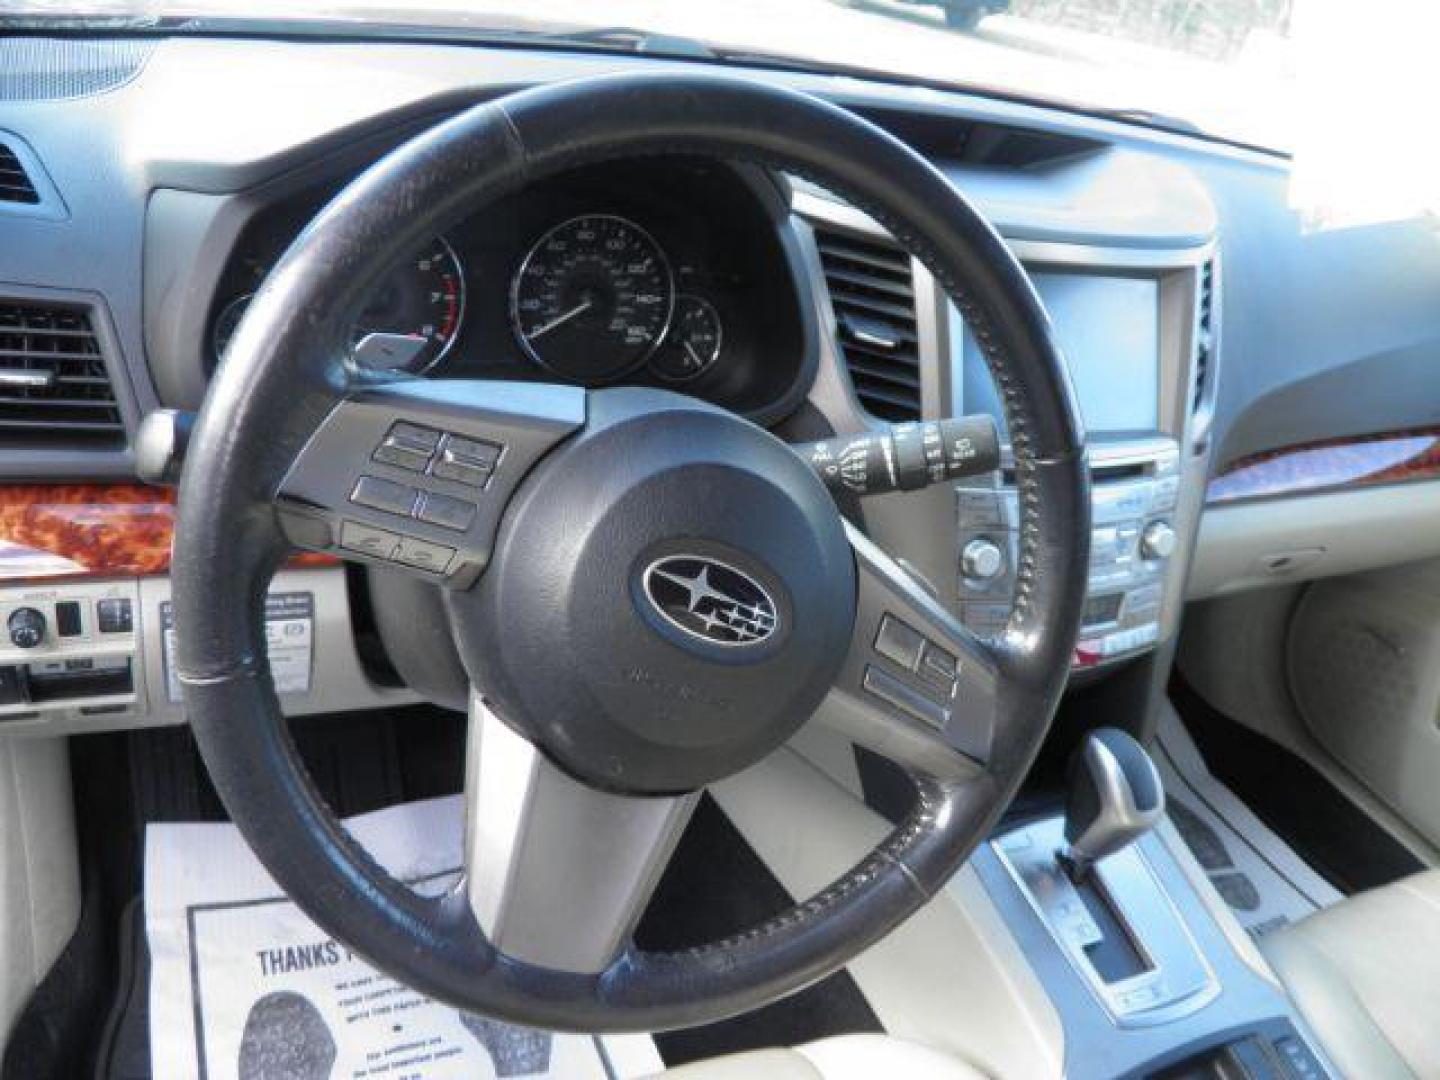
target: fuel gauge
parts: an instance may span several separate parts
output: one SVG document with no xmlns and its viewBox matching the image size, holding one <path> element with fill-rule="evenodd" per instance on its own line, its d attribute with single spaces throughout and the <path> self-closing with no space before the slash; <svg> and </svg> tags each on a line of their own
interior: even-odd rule
<svg viewBox="0 0 1440 1080">
<path fill-rule="evenodd" d="M 657 378 L 670 382 L 685 382 L 695 379 L 709 370 L 718 358 L 722 347 L 722 323 L 714 305 L 699 296 L 683 293 L 676 296 L 674 313 L 668 333 L 650 360 L 650 369 Z"/>
</svg>

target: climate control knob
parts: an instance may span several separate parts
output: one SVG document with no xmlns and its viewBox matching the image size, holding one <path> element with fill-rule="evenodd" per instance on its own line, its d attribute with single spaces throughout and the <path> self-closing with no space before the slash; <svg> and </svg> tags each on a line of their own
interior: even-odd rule
<svg viewBox="0 0 1440 1080">
<path fill-rule="evenodd" d="M 44 614 L 37 609 L 26 607 L 17 609 L 8 617 L 7 625 L 9 638 L 12 644 L 18 648 L 25 649 L 35 648 L 44 642 L 46 631 L 46 620 Z"/>
<path fill-rule="evenodd" d="M 1146 526 L 1141 536 L 1140 549 L 1142 556 L 1147 559 L 1156 560 L 1168 558 L 1174 552 L 1176 545 L 1176 535 L 1174 530 L 1166 521 L 1155 521 Z"/>
<path fill-rule="evenodd" d="M 962 550 L 960 563 L 962 575 L 969 580 L 977 582 L 990 581 L 1000 574 L 1004 565 L 1004 554 L 1001 549 L 994 541 L 984 538 L 977 538 L 968 542 Z"/>
</svg>

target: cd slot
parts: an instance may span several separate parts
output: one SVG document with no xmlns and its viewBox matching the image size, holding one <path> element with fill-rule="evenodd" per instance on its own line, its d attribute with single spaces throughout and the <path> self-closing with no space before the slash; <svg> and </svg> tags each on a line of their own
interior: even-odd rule
<svg viewBox="0 0 1440 1080">
<path fill-rule="evenodd" d="M 132 694 L 134 689 L 131 657 L 111 657 L 107 658 L 78 658 L 31 664 L 26 667 L 25 699 L 36 704 Z"/>
</svg>

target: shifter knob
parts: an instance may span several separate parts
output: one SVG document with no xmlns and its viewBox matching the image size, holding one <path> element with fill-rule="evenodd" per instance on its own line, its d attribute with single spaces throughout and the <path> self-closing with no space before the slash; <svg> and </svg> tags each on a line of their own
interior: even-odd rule
<svg viewBox="0 0 1440 1080">
<path fill-rule="evenodd" d="M 1137 740 L 1117 728 L 1104 727 L 1090 732 L 1070 761 L 1064 835 L 1067 847 L 1061 857 L 1074 877 L 1083 878 L 1096 862 L 1118 851 L 1149 831 L 1164 814 L 1164 795 L 1161 779 L 1152 759 Z"/>
</svg>

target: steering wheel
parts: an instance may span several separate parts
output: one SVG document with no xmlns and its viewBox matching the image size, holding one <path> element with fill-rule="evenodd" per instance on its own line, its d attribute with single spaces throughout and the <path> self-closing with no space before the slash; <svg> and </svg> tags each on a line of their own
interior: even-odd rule
<svg viewBox="0 0 1440 1080">
<path fill-rule="evenodd" d="M 628 73 L 527 90 L 472 108 L 401 145 L 349 184 L 295 240 L 248 308 L 194 426 L 180 492 L 173 562 L 177 670 L 191 726 L 221 799 L 257 856 L 289 896 L 327 932 L 403 983 L 459 1008 L 547 1029 L 651 1031 L 709 1022 L 757 1007 L 833 972 L 925 904 L 961 866 L 1012 798 L 1052 719 L 1078 630 L 1088 554 L 1089 502 L 1082 432 L 1049 322 L 1026 275 L 994 231 L 939 172 L 902 143 L 847 111 L 802 94 L 729 77 Z M 977 639 L 898 565 L 842 519 L 817 476 L 773 435 L 722 409 L 658 390 L 374 377 L 349 365 L 347 327 L 387 265 L 485 204 L 559 171 L 609 159 L 673 153 L 737 160 L 813 179 L 869 213 L 929 268 L 962 312 L 998 383 L 1013 449 L 1020 515 L 1014 611 L 998 639 Z M 441 897 L 423 896 L 387 874 L 347 833 L 313 788 L 288 736 L 266 659 L 262 601 L 272 572 L 295 547 L 325 551 L 436 583 L 471 686 L 466 762 L 466 864 L 460 884 Z M 908 768 L 920 793 L 912 814 L 842 879 L 776 918 L 729 939 L 666 954 L 636 949 L 630 935 L 701 790 L 772 753 L 821 707 L 851 738 Z"/>
</svg>

